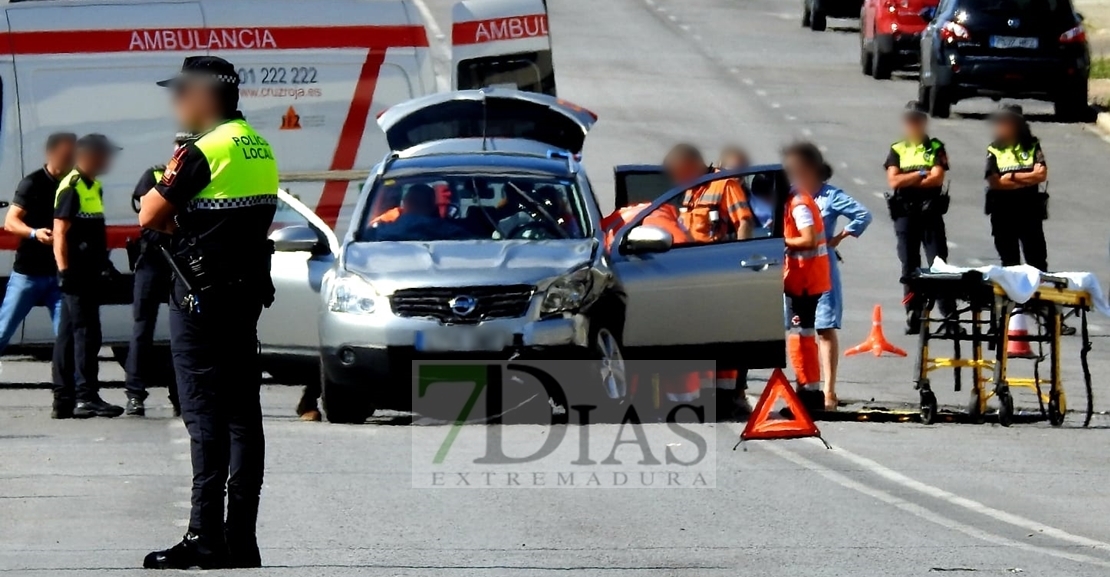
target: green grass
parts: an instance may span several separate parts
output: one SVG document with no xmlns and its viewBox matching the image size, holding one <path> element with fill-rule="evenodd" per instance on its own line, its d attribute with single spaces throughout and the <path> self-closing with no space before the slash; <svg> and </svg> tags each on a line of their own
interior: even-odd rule
<svg viewBox="0 0 1110 577">
<path fill-rule="evenodd" d="M 1110 58 L 1106 57 L 1097 57 L 1092 59 L 1090 73 L 1090 79 L 1110 79 Z"/>
</svg>

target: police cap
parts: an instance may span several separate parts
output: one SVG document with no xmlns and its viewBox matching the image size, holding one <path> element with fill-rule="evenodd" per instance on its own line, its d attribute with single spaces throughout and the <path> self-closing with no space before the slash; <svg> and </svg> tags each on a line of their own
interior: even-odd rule
<svg viewBox="0 0 1110 577">
<path fill-rule="evenodd" d="M 240 81 L 237 71 L 231 63 L 221 58 L 213 56 L 191 56 L 185 58 L 180 72 L 175 77 L 158 82 L 158 86 L 173 87 L 187 82 L 200 81 L 223 87 L 234 88 L 238 86 Z"/>
<path fill-rule="evenodd" d="M 903 114 L 905 118 L 924 118 L 928 115 L 927 110 L 924 104 L 916 100 L 913 100 L 906 103 Z"/>
<path fill-rule="evenodd" d="M 112 154 L 123 149 L 111 142 L 104 134 L 93 133 L 80 137 L 76 142 L 76 148 L 80 151 L 86 151 L 107 154 Z"/>
<path fill-rule="evenodd" d="M 992 115 L 992 118 L 995 122 L 1011 120 L 1017 120 L 1024 119 L 1023 109 L 1021 105 L 1017 104 L 1001 104 L 998 108 Z"/>
</svg>

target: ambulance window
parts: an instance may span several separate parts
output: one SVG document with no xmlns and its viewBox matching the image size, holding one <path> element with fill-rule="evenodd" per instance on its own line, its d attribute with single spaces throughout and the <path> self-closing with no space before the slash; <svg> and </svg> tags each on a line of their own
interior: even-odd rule
<svg viewBox="0 0 1110 577">
<path fill-rule="evenodd" d="M 534 52 L 471 59 L 459 61 L 457 73 L 458 90 L 477 89 L 491 87 L 511 87 L 524 91 L 542 93 L 554 96 L 556 93 L 551 51 Z"/>
</svg>

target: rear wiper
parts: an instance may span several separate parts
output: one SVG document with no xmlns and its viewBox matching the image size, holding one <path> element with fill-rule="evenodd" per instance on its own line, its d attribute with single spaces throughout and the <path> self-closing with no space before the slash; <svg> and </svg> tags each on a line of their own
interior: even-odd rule
<svg viewBox="0 0 1110 577">
<path fill-rule="evenodd" d="M 553 217 L 539 202 L 532 198 L 516 185 L 510 181 L 506 181 L 506 185 L 511 187 L 539 213 L 544 219 L 558 234 L 561 239 L 567 239 L 567 234 L 560 225 L 559 220 Z"/>
</svg>

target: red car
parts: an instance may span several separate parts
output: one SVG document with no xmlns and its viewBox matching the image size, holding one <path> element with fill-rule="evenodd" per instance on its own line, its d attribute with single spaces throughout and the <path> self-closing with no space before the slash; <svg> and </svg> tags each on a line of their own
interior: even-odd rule
<svg viewBox="0 0 1110 577">
<path fill-rule="evenodd" d="M 888 79 L 893 71 L 919 63 L 921 34 L 934 16 L 940 0 L 865 0 L 861 12 L 860 43 L 860 61 L 863 74 L 872 76 L 876 79 Z"/>
</svg>

